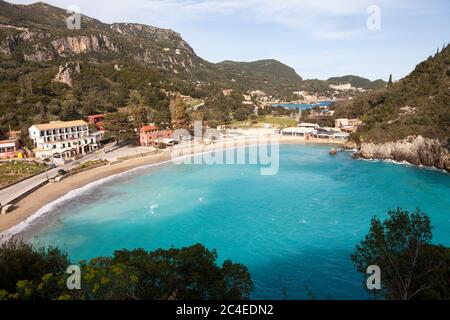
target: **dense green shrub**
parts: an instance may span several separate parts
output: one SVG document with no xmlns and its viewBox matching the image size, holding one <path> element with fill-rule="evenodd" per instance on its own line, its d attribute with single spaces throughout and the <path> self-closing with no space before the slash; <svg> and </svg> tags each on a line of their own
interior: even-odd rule
<svg viewBox="0 0 450 320">
<path fill-rule="evenodd" d="M 102 300 L 111 299 L 115 300 L 150 299 L 160 300 L 175 299 L 195 300 L 206 299 L 220 300 L 227 299 L 248 299 L 253 289 L 253 284 L 246 266 L 226 260 L 221 267 L 217 265 L 217 253 L 199 245 L 178 249 L 158 250 L 151 252 L 142 249 L 117 251 L 110 257 L 102 257 L 80 262 L 81 276 L 81 290 L 68 290 L 66 269 L 70 264 L 68 257 L 57 249 L 37 249 L 26 243 L 11 241 L 0 246 L 0 299 L 38 300 L 63 299 Z"/>
</svg>

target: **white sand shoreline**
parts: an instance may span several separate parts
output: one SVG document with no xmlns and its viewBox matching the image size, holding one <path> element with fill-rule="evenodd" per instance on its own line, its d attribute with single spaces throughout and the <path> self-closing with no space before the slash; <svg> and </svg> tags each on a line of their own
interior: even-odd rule
<svg viewBox="0 0 450 320">
<path fill-rule="evenodd" d="M 13 237 L 29 229 L 38 219 L 58 205 L 68 200 L 75 198 L 92 189 L 107 182 L 132 173 L 138 170 L 161 166 L 165 164 L 170 164 L 181 158 L 187 158 L 196 156 L 217 150 L 221 150 L 245 148 L 257 145 L 267 145 L 267 142 L 261 143 L 256 139 L 232 140 L 233 145 L 229 146 L 221 144 L 206 146 L 202 151 L 182 156 L 176 159 L 172 159 L 167 153 L 159 154 L 146 157 L 129 160 L 120 164 L 92 169 L 74 176 L 68 178 L 57 184 L 49 184 L 37 190 L 23 199 L 18 204 L 18 208 L 6 216 L 0 216 L 0 243 L 4 242 Z M 340 143 L 334 143 L 326 142 L 316 143 L 297 138 L 286 138 L 280 137 L 279 142 L 280 145 L 292 144 L 328 145 L 332 146 L 341 145 Z M 98 179 L 96 173 L 103 173 L 100 171 L 105 171 Z M 36 205 L 29 205 L 32 201 L 37 201 Z M 149 163 L 147 161 L 157 160 Z M 58 188 L 60 192 L 55 192 Z"/>
</svg>

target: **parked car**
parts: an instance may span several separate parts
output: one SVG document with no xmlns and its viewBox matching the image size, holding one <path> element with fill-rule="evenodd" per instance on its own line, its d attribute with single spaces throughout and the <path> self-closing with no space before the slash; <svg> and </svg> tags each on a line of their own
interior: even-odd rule
<svg viewBox="0 0 450 320">
<path fill-rule="evenodd" d="M 59 169 L 61 170 L 58 170 L 58 175 L 63 176 L 67 174 L 67 171 L 63 169 Z"/>
<path fill-rule="evenodd" d="M 49 165 L 49 169 L 55 169 L 57 166 L 53 163 Z"/>
</svg>

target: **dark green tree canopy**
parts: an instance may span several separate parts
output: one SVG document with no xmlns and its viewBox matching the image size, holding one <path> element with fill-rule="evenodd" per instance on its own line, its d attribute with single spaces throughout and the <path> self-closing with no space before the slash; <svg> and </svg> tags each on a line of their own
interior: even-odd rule
<svg viewBox="0 0 450 320">
<path fill-rule="evenodd" d="M 372 219 L 370 230 L 366 237 L 356 248 L 352 258 L 359 272 L 365 275 L 368 267 L 374 265 L 380 266 L 383 287 L 381 293 L 384 298 L 398 300 L 423 299 L 450 299 L 450 249 L 431 244 L 432 236 L 432 228 L 429 216 L 418 209 L 412 213 L 400 209 L 388 211 L 389 218 L 383 222 L 376 217 Z"/>
<path fill-rule="evenodd" d="M 172 248 L 165 250 L 160 249 L 152 252 L 141 249 L 116 251 L 111 257 L 102 257 L 80 262 L 81 274 L 81 290 L 68 290 L 66 284 L 67 279 L 66 268 L 71 264 L 66 255 L 56 249 L 35 249 L 29 244 L 17 242 L 9 242 L 0 246 L 0 299 L 38 300 L 59 299 L 105 300 L 205 300 L 248 299 L 253 289 L 253 284 L 246 266 L 226 260 L 220 267 L 217 263 L 217 252 L 209 250 L 200 244 L 180 249 Z"/>
<path fill-rule="evenodd" d="M 190 125 L 189 121 L 189 117 L 187 111 L 187 107 L 180 94 L 177 94 L 174 99 L 171 100 L 170 104 L 171 120 L 173 129 L 188 129 Z"/>
<path fill-rule="evenodd" d="M 128 114 L 120 112 L 111 113 L 106 115 L 103 125 L 105 129 L 107 137 L 116 139 L 119 143 L 120 142 L 137 138 L 136 137 L 136 133 L 132 124 L 129 118 Z"/>
</svg>

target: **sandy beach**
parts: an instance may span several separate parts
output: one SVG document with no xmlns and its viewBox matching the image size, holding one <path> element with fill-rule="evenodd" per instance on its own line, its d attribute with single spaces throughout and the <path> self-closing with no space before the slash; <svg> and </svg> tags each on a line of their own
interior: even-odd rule
<svg viewBox="0 0 450 320">
<path fill-rule="evenodd" d="M 48 204 L 62 197 L 71 191 L 82 187 L 90 183 L 112 176 L 129 171 L 136 168 L 153 164 L 159 164 L 166 163 L 172 159 L 170 150 L 164 152 L 159 154 L 132 159 L 119 163 L 96 168 L 71 176 L 58 183 L 52 184 L 47 184 L 24 198 L 17 203 L 17 208 L 7 215 L 0 215 L 0 234 L 10 229 L 31 217 L 43 207 Z M 279 144 L 317 144 L 342 145 L 342 142 L 330 143 L 330 141 L 307 141 L 297 138 L 283 137 L 279 137 Z M 231 146 L 227 144 L 226 147 L 241 147 L 260 143 L 257 139 L 234 140 Z M 204 152 L 225 148 L 223 144 L 219 143 L 211 145 L 204 146 Z"/>
</svg>

